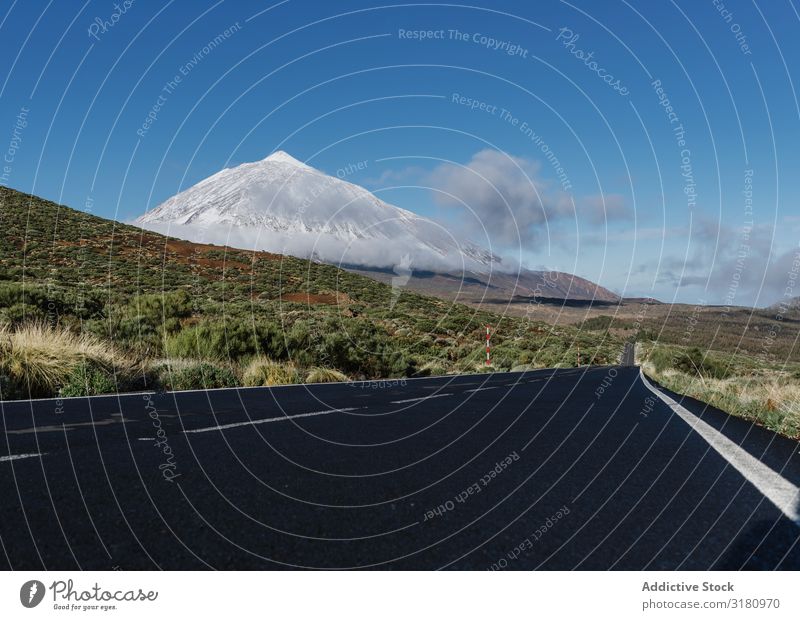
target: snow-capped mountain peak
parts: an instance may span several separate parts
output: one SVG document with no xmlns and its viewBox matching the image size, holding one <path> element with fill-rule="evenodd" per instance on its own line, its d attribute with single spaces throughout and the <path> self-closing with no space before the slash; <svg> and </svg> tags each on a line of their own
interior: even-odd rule
<svg viewBox="0 0 800 620">
<path fill-rule="evenodd" d="M 266 161 L 279 163 L 283 163 L 299 167 L 311 168 L 309 166 L 293 157 L 285 151 L 277 150 L 261 161 Z"/>
<path fill-rule="evenodd" d="M 302 257 L 315 257 L 326 262 L 382 268 L 397 265 L 400 260 L 410 260 L 412 269 L 485 271 L 500 260 L 490 252 L 470 242 L 455 238 L 445 226 L 406 210 L 384 202 L 364 188 L 320 171 L 300 161 L 283 151 L 277 151 L 262 160 L 224 169 L 179 193 L 143 215 L 136 222 L 143 227 L 194 241 L 214 242 L 247 249 L 267 250 Z"/>
</svg>

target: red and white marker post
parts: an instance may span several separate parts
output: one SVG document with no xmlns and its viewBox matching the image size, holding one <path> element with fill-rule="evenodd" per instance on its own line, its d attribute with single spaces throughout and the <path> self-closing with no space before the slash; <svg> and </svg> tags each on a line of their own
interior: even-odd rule
<svg viewBox="0 0 800 620">
<path fill-rule="evenodd" d="M 486 366 L 490 366 L 491 364 L 490 352 L 491 348 L 490 341 L 490 326 L 488 323 L 486 326 L 486 363 L 485 361 Z"/>
</svg>

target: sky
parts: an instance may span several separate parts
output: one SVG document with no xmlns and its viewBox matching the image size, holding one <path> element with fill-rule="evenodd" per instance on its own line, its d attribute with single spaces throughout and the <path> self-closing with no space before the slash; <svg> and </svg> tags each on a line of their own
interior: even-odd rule
<svg viewBox="0 0 800 620">
<path fill-rule="evenodd" d="M 215 172 L 283 150 L 314 167 L 368 188 L 386 201 L 437 220 L 459 234 L 529 267 L 574 272 L 626 296 L 648 296 L 690 304 L 769 305 L 800 294 L 798 275 L 800 137 L 798 10 L 790 0 L 576 1 L 494 1 L 387 3 L 360 0 L 316 1 L 89 1 L 1 0 L 0 43 L 5 61 L 0 72 L 0 183 L 105 217 L 127 222 Z"/>
</svg>

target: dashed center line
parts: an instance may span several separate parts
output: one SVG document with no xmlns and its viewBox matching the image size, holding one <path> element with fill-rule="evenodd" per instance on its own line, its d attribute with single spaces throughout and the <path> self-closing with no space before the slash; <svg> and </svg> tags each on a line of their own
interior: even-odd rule
<svg viewBox="0 0 800 620">
<path fill-rule="evenodd" d="M 13 461 L 27 458 L 40 457 L 44 455 L 40 453 L 28 453 L 26 454 L 21 454 L 4 456 L 0 457 L 0 462 Z"/>
<path fill-rule="evenodd" d="M 272 418 L 244 421 L 246 422 L 233 423 L 205 428 L 184 430 L 184 433 L 199 433 L 215 431 L 246 426 L 284 421 L 300 418 L 316 416 L 342 412 L 347 412 L 367 408 L 365 407 L 349 407 L 351 408 L 334 409 L 311 412 L 287 416 L 283 416 Z"/>
<path fill-rule="evenodd" d="M 464 391 L 467 393 L 475 392 L 484 390 L 499 389 L 497 388 L 501 386 L 490 386 L 488 387 L 476 388 Z"/>
<path fill-rule="evenodd" d="M 454 395 L 451 393 L 445 393 L 439 394 L 415 398 L 399 400 L 394 401 L 390 401 L 390 404 L 401 404 L 422 401 L 441 397 L 450 396 Z"/>
</svg>

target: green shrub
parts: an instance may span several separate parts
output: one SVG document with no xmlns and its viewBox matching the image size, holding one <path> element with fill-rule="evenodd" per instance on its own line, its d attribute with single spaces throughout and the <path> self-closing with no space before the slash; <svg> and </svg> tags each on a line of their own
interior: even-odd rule
<svg viewBox="0 0 800 620">
<path fill-rule="evenodd" d="M 319 347 L 318 337 L 315 333 L 312 325 L 309 321 L 299 320 L 294 323 L 286 335 L 285 340 L 285 344 L 287 351 L 287 356 L 295 363 L 302 366 L 309 366 L 322 363 L 321 354 Z M 277 357 L 274 352 L 268 354 L 273 357 Z"/>
<path fill-rule="evenodd" d="M 268 353 L 282 357 L 286 352 L 276 326 L 269 324 L 258 324 L 254 327 L 252 323 L 244 320 L 230 320 L 217 322 L 205 322 L 184 329 L 176 333 L 167 336 L 164 347 L 166 355 L 170 357 L 221 360 L 229 359 L 233 360 L 262 353 Z"/>
<path fill-rule="evenodd" d="M 12 325 L 17 324 L 21 324 L 27 322 L 43 322 L 47 319 L 47 315 L 38 307 L 33 305 L 22 303 L 16 303 L 9 306 L 0 308 L 0 319 L 3 323 Z"/>
<path fill-rule="evenodd" d="M 677 370 L 691 376 L 699 375 L 706 378 L 725 379 L 731 375 L 731 370 L 727 362 L 718 358 L 712 353 L 706 353 L 697 347 L 686 349 L 681 349 L 656 345 L 651 352 L 648 359 L 654 366 L 657 372 L 661 373 L 666 370 Z"/>
<path fill-rule="evenodd" d="M 192 313 L 192 300 L 190 295 L 185 289 L 172 292 L 160 294 L 143 294 L 132 299 L 124 310 L 125 314 L 135 317 L 141 322 L 150 326 L 159 326 L 166 320 L 190 317 Z"/>
<path fill-rule="evenodd" d="M 107 370 L 91 363 L 84 364 L 79 364 L 69 375 L 60 390 L 60 395 L 65 397 L 84 396 L 91 396 L 101 394 L 117 393 L 117 386 L 113 377 Z"/>
<path fill-rule="evenodd" d="M 227 366 L 205 362 L 189 362 L 184 365 L 179 362 L 168 364 L 162 367 L 159 374 L 161 384 L 167 389 L 173 391 L 200 389 L 209 389 L 239 386 L 239 382 L 233 371 Z"/>
<path fill-rule="evenodd" d="M 55 324 L 65 315 L 73 315 L 81 319 L 88 319 L 102 315 L 105 300 L 102 291 L 86 288 L 68 290 L 60 286 L 52 286 L 46 287 L 39 285 L 23 284 L 19 282 L 0 282 L 0 308 L 6 316 L 12 316 L 15 323 L 23 320 L 22 310 L 25 309 L 24 320 L 31 322 L 46 318 L 51 324 Z"/>
</svg>

